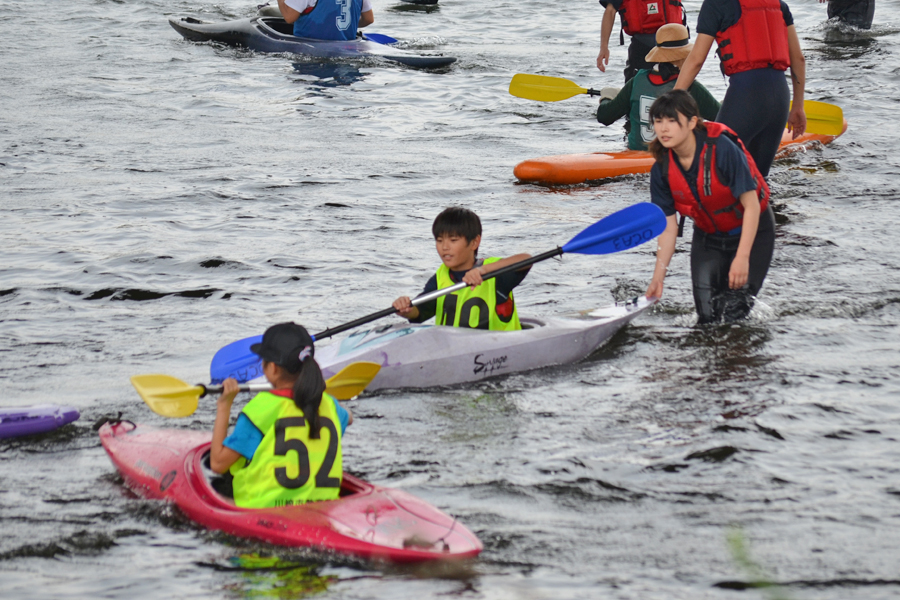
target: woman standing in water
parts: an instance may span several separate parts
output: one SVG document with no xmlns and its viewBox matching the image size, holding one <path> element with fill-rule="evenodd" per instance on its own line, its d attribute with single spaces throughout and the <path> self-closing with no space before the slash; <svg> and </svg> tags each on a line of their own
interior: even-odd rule
<svg viewBox="0 0 900 600">
<path fill-rule="evenodd" d="M 662 208 L 667 218 L 667 227 L 659 238 L 656 265 L 646 296 L 660 298 L 663 293 L 664 281 L 675 247 L 678 231 L 675 212 L 692 218 L 694 225 L 691 252 L 691 270 L 694 300 L 700 323 L 737 320 L 747 316 L 767 274 L 774 248 L 774 214 L 768 205 L 769 188 L 751 156 L 735 133 L 723 124 L 702 121 L 696 102 L 685 90 L 673 90 L 662 95 L 651 105 L 649 113 L 657 138 L 648 146 L 656 160 L 651 170 L 651 201 Z"/>
<path fill-rule="evenodd" d="M 688 89 L 703 66 L 713 41 L 717 42 L 723 72 L 730 77 L 729 86 L 716 120 L 734 130 L 746 146 L 763 176 L 767 176 L 787 122 L 795 138 L 803 134 L 806 128 L 806 117 L 803 109 L 805 76 L 805 62 L 791 13 L 786 3 L 778 0 L 704 0 L 698 17 L 697 36 L 693 49 L 682 68 L 674 89 Z M 790 107 L 787 84 L 783 72 L 790 68 L 793 91 L 793 108 Z"/>
</svg>

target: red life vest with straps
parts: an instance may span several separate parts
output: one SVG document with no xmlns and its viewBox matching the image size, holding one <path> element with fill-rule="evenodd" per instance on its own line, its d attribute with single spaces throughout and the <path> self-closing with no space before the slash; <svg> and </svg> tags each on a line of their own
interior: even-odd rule
<svg viewBox="0 0 900 600">
<path fill-rule="evenodd" d="M 627 35 L 644 34 L 655 34 L 660 27 L 669 23 L 675 23 L 686 24 L 686 18 L 681 0 L 623 0 L 618 11 L 620 16 L 622 28 Z"/>
<path fill-rule="evenodd" d="M 700 165 L 696 185 L 700 198 L 695 197 L 671 149 L 669 149 L 663 169 L 668 181 L 677 212 L 692 219 L 697 227 L 709 234 L 726 234 L 742 226 L 743 208 L 739 200 L 734 197 L 729 187 L 723 184 L 719 180 L 716 168 L 716 147 L 721 135 L 726 137 L 736 144 L 743 152 L 747 160 L 760 202 L 760 211 L 767 209 L 770 192 L 768 186 L 748 151 L 733 130 L 723 124 L 706 121 L 707 138 L 700 153 Z"/>
<path fill-rule="evenodd" d="M 721 59 L 723 72 L 728 75 L 753 69 L 770 67 L 782 71 L 789 69 L 790 63 L 787 29 L 779 0 L 740 0 L 741 14 L 738 22 L 724 31 L 716 33 L 717 53 Z"/>
</svg>

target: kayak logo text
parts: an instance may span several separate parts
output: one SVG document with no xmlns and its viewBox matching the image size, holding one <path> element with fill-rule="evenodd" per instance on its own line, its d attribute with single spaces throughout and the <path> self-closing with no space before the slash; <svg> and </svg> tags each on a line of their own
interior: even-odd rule
<svg viewBox="0 0 900 600">
<path fill-rule="evenodd" d="M 508 359 L 506 355 L 486 360 L 487 361 L 482 360 L 483 354 L 479 354 L 474 357 L 474 368 L 473 373 L 476 374 L 492 375 L 496 371 L 502 370 L 507 367 L 506 363 Z"/>
<path fill-rule="evenodd" d="M 619 237 L 613 240 L 614 247 L 618 250 L 624 250 L 641 244 L 653 238 L 654 234 L 650 228 L 643 231 L 626 236 Z"/>
</svg>

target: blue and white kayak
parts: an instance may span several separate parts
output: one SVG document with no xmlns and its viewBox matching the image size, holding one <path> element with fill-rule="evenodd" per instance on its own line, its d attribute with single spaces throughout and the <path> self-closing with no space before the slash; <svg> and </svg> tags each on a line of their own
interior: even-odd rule
<svg viewBox="0 0 900 600">
<path fill-rule="evenodd" d="M 522 331 L 507 332 L 418 324 L 400 323 L 356 332 L 341 340 L 328 345 L 317 346 L 315 357 L 326 378 L 353 362 L 368 361 L 382 365 L 379 373 L 367 387 L 367 391 L 403 388 L 424 388 L 471 383 L 488 378 L 557 365 L 570 364 L 588 357 L 623 327 L 658 301 L 640 296 L 629 301 L 601 308 L 545 318 L 521 318 Z"/>
<path fill-rule="evenodd" d="M 320 40 L 293 36 L 293 26 L 278 17 L 258 16 L 252 18 L 214 23 L 205 22 L 191 17 L 169 17 L 169 24 L 187 40 L 202 42 L 218 42 L 232 46 L 245 47 L 255 51 L 274 53 L 291 53 L 322 58 L 359 58 L 374 57 L 418 68 L 436 68 L 445 67 L 456 61 L 455 57 L 439 55 L 420 55 L 388 45 L 368 40 L 364 37 L 346 41 Z"/>
<path fill-rule="evenodd" d="M 54 430 L 78 419 L 80 415 L 76 408 L 52 405 L 47 404 L 27 407 L 16 407 L 0 408 L 0 439 L 39 434 Z"/>
</svg>

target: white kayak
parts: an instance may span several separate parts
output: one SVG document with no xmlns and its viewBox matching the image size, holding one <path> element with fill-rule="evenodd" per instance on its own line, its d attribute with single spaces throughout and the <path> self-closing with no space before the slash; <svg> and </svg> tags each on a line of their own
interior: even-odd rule
<svg viewBox="0 0 900 600">
<path fill-rule="evenodd" d="M 352 362 L 367 361 L 381 364 L 381 370 L 368 387 L 368 391 L 403 388 L 424 388 L 476 382 L 491 377 L 557 365 L 573 363 L 586 358 L 624 326 L 657 301 L 640 296 L 626 302 L 588 311 L 545 318 L 520 318 L 523 330 L 513 332 L 491 331 L 424 324 L 395 324 L 357 332 L 333 344 L 316 347 L 316 359 L 327 379 Z"/>
</svg>

